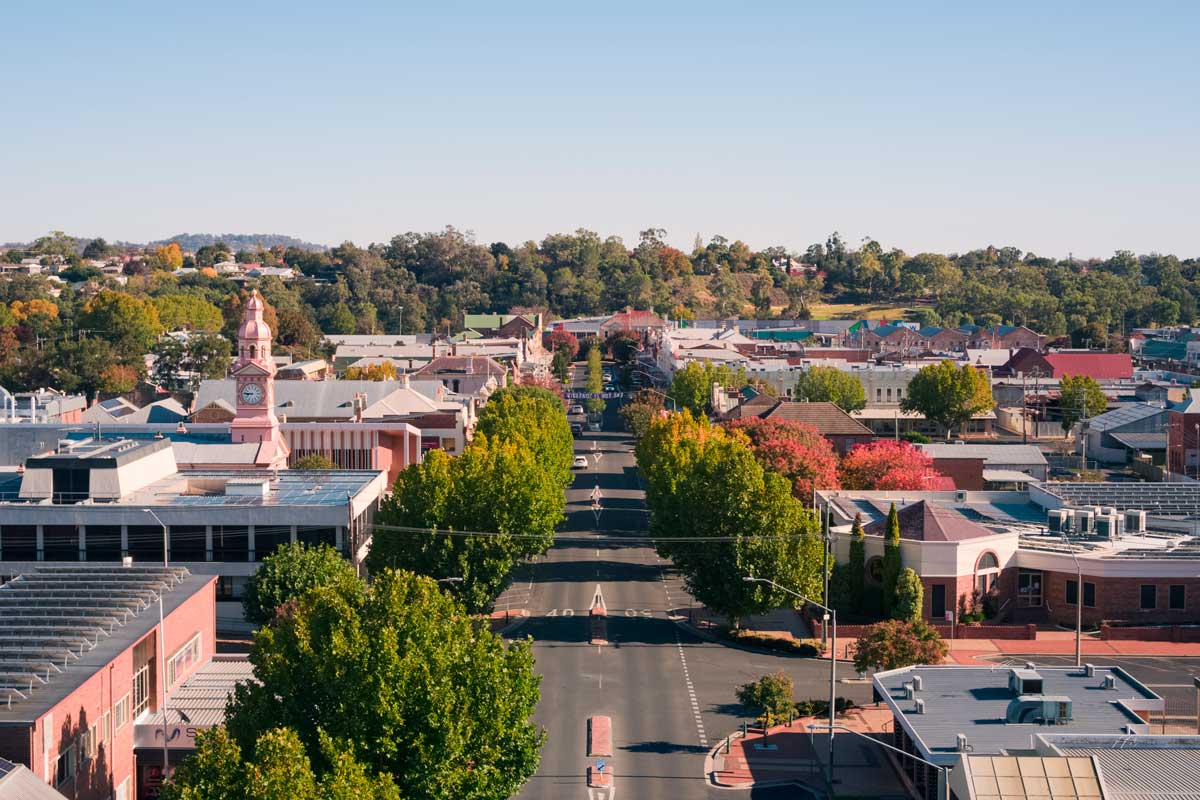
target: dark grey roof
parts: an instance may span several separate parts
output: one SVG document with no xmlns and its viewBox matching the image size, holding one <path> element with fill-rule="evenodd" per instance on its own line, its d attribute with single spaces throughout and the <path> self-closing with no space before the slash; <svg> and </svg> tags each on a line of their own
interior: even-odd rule
<svg viewBox="0 0 1200 800">
<path fill-rule="evenodd" d="M 34 722 L 159 624 L 157 602 L 161 592 L 165 614 L 169 614 L 192 596 L 208 587 L 215 577 L 192 575 L 185 567 L 135 566 L 89 563 L 76 566 L 44 566 L 22 574 L 0 587 L 0 722 Z"/>
<path fill-rule="evenodd" d="M 1167 433 L 1111 433 L 1111 437 L 1120 444 L 1132 450 L 1165 450 L 1167 446 Z"/>
<path fill-rule="evenodd" d="M 917 666 L 875 674 L 873 680 L 878 691 L 928 755 L 956 755 L 956 736 L 965 733 L 974 754 L 996 754 L 1004 750 L 1030 748 L 1031 735 L 1052 732 L 1120 735 L 1127 732 L 1127 725 L 1137 728 L 1145 723 L 1126 704 L 1162 703 L 1159 697 L 1119 668 L 1096 668 L 1093 677 L 1076 668 L 1037 667 L 1045 696 L 1068 696 L 1072 702 L 1072 722 L 1053 727 L 1037 724 L 1005 723 L 1006 708 L 1016 696 L 1008 685 L 1010 669 L 1002 667 Z M 912 682 L 914 675 L 920 675 L 923 686 L 914 696 L 925 701 L 925 714 L 916 713 L 915 700 L 905 699 L 904 684 Z M 1116 689 L 1101 688 L 1106 674 L 1115 677 Z"/>
</svg>

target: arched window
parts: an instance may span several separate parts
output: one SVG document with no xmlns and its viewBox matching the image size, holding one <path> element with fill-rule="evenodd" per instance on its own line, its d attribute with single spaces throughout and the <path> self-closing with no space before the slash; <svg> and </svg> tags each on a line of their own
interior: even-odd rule
<svg viewBox="0 0 1200 800">
<path fill-rule="evenodd" d="M 256 358 L 256 345 L 251 344 L 249 348 L 250 352 L 250 358 L 252 359 Z"/>
<path fill-rule="evenodd" d="M 982 572 L 990 570 L 999 570 L 999 564 L 997 556 L 991 552 L 985 552 L 980 558 L 977 565 L 976 572 Z"/>
</svg>

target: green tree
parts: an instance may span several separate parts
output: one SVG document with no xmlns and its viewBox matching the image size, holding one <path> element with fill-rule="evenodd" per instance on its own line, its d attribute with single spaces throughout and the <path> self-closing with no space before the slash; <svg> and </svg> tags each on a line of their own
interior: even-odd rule
<svg viewBox="0 0 1200 800">
<path fill-rule="evenodd" d="M 516 562 L 545 552 L 553 540 L 554 527 L 563 519 L 564 498 L 562 481 L 542 465 L 525 442 L 493 440 L 479 432 L 469 447 L 455 459 L 437 450 L 429 452 L 421 464 L 411 465 L 398 476 L 392 495 L 383 501 L 367 562 L 372 572 L 389 567 L 406 569 L 435 578 L 462 578 L 450 590 L 474 613 L 485 611 L 504 587 Z M 389 530 L 382 526 L 394 526 L 405 530 Z M 460 530 L 474 535 L 454 534 Z"/>
<path fill-rule="evenodd" d="M 848 413 L 858 410 L 866 406 L 865 392 L 861 381 L 857 376 L 834 367 L 813 366 L 801 374 L 796 387 L 796 399 L 812 402 L 832 402 Z"/>
<path fill-rule="evenodd" d="M 84 248 L 82 254 L 83 258 L 95 260 L 104 259 L 111 255 L 112 249 L 103 238 L 91 239 Z"/>
<path fill-rule="evenodd" d="M 856 514 L 852 527 L 849 549 L 849 588 L 852 610 L 857 614 L 863 613 L 864 609 L 865 571 L 865 536 L 862 525 L 861 514 Z"/>
<path fill-rule="evenodd" d="M 948 360 L 921 368 L 910 382 L 907 395 L 901 402 L 901 410 L 919 412 L 931 421 L 945 428 L 947 439 L 954 428 L 964 426 L 973 416 L 990 411 L 994 405 L 990 383 L 986 374 L 969 364 L 958 365 Z"/>
<path fill-rule="evenodd" d="M 897 587 L 902 567 L 899 519 L 894 501 L 890 507 L 886 523 L 884 550 L 882 569 L 882 594 L 883 612 L 885 616 L 892 616 L 895 608 Z"/>
<path fill-rule="evenodd" d="M 242 606 L 245 618 L 252 623 L 264 624 L 272 620 L 281 606 L 302 596 L 313 589 L 337 584 L 341 582 L 357 580 L 354 568 L 336 549 L 325 544 L 310 546 L 303 543 L 282 544 L 272 553 L 266 556 L 254 574 L 247 581 L 243 594 Z"/>
<path fill-rule="evenodd" d="M 326 470 L 332 470 L 336 468 L 334 463 L 324 455 L 317 453 L 311 453 L 297 459 L 290 469 L 297 470 L 311 470 L 315 471 Z"/>
<path fill-rule="evenodd" d="M 242 750 L 222 725 L 197 732 L 196 751 L 179 766 L 171 782 L 164 786 L 160 795 L 163 800 L 290 800 L 297 798 L 320 800 L 400 800 L 399 790 L 389 775 L 371 776 L 351 749 L 324 736 L 321 740 L 321 758 L 330 768 L 319 779 L 314 773 L 312 763 L 296 731 L 286 728 L 277 728 L 262 733 L 255 743 L 252 757 L 247 760 Z"/>
<path fill-rule="evenodd" d="M 619 412 L 628 429 L 635 439 L 640 439 L 646 432 L 653 421 L 663 413 L 664 405 L 661 397 L 650 392 L 642 391 L 637 395 L 633 401 L 622 406 Z"/>
<path fill-rule="evenodd" d="M 162 329 L 157 311 L 151 302 L 120 292 L 104 290 L 86 302 L 78 319 L 78 328 L 85 330 L 91 335 L 101 338 L 112 345 L 121 356 L 127 358 L 137 358 L 150 351 Z"/>
<path fill-rule="evenodd" d="M 571 360 L 567 350 L 564 348 L 555 351 L 552 359 L 551 368 L 551 372 L 560 382 L 565 383 L 569 380 L 571 364 Z"/>
<path fill-rule="evenodd" d="M 725 615 L 735 627 L 747 616 L 796 603 L 794 597 L 773 587 L 743 581 L 746 574 L 769 579 L 809 597 L 819 596 L 822 586 L 822 546 L 816 515 L 792 495 L 791 483 L 781 475 L 763 469 L 743 436 L 734 436 L 685 410 L 655 421 L 637 445 L 637 463 L 646 480 L 652 532 L 660 538 L 656 546 L 660 555 L 673 560 L 691 594 L 713 611 Z M 672 541 L 683 535 L 689 541 Z"/>
<path fill-rule="evenodd" d="M 587 355 L 588 374 L 587 381 L 587 392 L 592 393 L 599 393 L 603 391 L 603 373 L 601 348 L 593 341 Z M 591 398 L 584 403 L 589 414 L 602 414 L 606 407 L 606 403 L 603 399 Z"/>
<path fill-rule="evenodd" d="M 777 720 L 788 717 L 789 712 L 795 709 L 794 686 L 792 679 L 783 672 L 778 672 L 762 676 L 760 679 L 739 686 L 736 690 L 735 695 L 738 701 L 757 716 L 767 728 L 773 725 Z"/>
<path fill-rule="evenodd" d="M 748 379 L 744 370 L 740 368 L 734 369 L 726 365 L 716 365 L 691 361 L 673 375 L 668 395 L 675 400 L 679 407 L 689 409 L 694 416 L 703 416 L 709 407 L 713 386 L 718 384 L 727 388 L 746 384 Z"/>
<path fill-rule="evenodd" d="M 218 333 L 190 334 L 185 340 L 172 336 L 163 336 L 154 345 L 151 352 L 154 356 L 153 379 L 159 385 L 173 389 L 190 388 L 194 390 L 201 380 L 225 377 L 229 370 L 231 349 L 229 341 Z"/>
<path fill-rule="evenodd" d="M 227 728 L 244 753 L 266 732 L 285 726 L 296 732 L 319 780 L 331 771 L 323 746 L 325 736 L 352 749 L 371 776 L 391 775 L 402 796 L 414 800 L 500 800 L 515 794 L 536 769 L 544 736 L 531 721 L 540 693 L 528 642 L 506 643 L 477 622 L 432 580 L 408 573 L 381 570 L 369 587 L 360 582 L 343 582 L 305 594 L 291 610 L 257 632 L 250 656 L 257 683 L 239 685 L 227 708 Z"/>
<path fill-rule="evenodd" d="M 893 610 L 893 617 L 903 621 L 913 621 L 921 619 L 923 614 L 923 587 L 920 578 L 916 572 L 910 568 L 904 568 L 897 581 L 895 602 Z"/>
<path fill-rule="evenodd" d="M 856 643 L 854 654 L 854 667 L 860 673 L 873 669 L 884 670 L 896 669 L 917 664 L 935 665 L 942 662 L 948 652 L 948 646 L 931 626 L 920 620 L 909 622 L 897 620 L 886 620 L 867 627 Z"/>
<path fill-rule="evenodd" d="M 500 441 L 521 443 L 528 448 L 541 468 L 546 470 L 566 488 L 572 481 L 571 470 L 574 442 L 561 398 L 551 390 L 531 385 L 518 385 L 504 388 L 492 394 L 479 413 L 475 431 Z"/>
<path fill-rule="evenodd" d="M 1103 413 L 1108 406 L 1108 398 L 1095 380 L 1089 376 L 1074 376 L 1064 375 L 1060 383 L 1060 406 L 1062 418 L 1061 423 L 1063 431 L 1069 431 L 1076 423 Z"/>
<path fill-rule="evenodd" d="M 157 312 L 162 326 L 169 331 L 186 330 L 220 332 L 223 325 L 223 316 L 219 308 L 201 297 L 188 294 L 172 294 L 155 296 L 152 301 Z"/>
<path fill-rule="evenodd" d="M 349 334 L 354 332 L 356 327 L 356 319 L 348 305 L 343 302 L 338 304 L 331 313 L 327 321 L 326 331 L 335 334 Z"/>
</svg>

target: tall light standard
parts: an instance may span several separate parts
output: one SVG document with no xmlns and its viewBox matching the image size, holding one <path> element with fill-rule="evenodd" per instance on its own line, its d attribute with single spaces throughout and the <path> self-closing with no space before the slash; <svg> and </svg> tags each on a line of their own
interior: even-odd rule
<svg viewBox="0 0 1200 800">
<path fill-rule="evenodd" d="M 165 632 L 163 599 L 164 589 L 160 589 L 158 593 L 159 617 L 159 668 L 162 691 L 162 735 L 163 781 L 166 782 L 169 766 L 169 759 L 167 735 L 167 716 L 166 712 L 167 694 L 165 648 Z M 168 536 L 168 528 L 151 508 L 147 507 L 142 510 L 149 514 L 162 527 L 163 539 L 163 564 L 165 569 L 169 567 L 168 550 L 169 545 Z M 164 584 L 168 577 L 164 575 Z"/>
<path fill-rule="evenodd" d="M 836 649 L 837 645 L 836 610 L 814 601 L 798 593 L 771 580 L 749 576 L 744 576 L 743 581 L 749 583 L 760 583 L 772 586 L 794 596 L 807 603 L 823 610 L 823 619 L 831 628 L 830 653 L 829 740 L 828 745 L 829 769 L 829 782 L 832 787 L 834 771 L 834 734 L 836 701 Z"/>
<path fill-rule="evenodd" d="M 1081 654 L 1082 614 L 1084 592 L 1082 574 L 1082 567 L 1073 548 L 1070 552 L 1076 568 L 1077 576 L 1076 618 L 1075 641 L 1075 667 L 1082 667 Z"/>
</svg>

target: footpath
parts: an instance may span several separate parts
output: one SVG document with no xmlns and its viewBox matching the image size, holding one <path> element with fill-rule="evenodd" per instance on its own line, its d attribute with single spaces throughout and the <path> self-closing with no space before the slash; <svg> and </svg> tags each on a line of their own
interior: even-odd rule
<svg viewBox="0 0 1200 800">
<path fill-rule="evenodd" d="M 814 796 L 823 796 L 828 788 L 829 740 L 825 728 L 827 718 L 804 717 L 794 721 L 791 725 L 779 725 L 766 730 L 751 727 L 744 738 L 739 730 L 719 742 L 708 754 L 705 764 L 705 774 L 710 784 L 719 788 L 746 789 L 785 785 L 809 786 Z M 834 738 L 834 777 L 836 794 L 844 796 L 882 798 L 897 798 L 905 796 L 898 791 L 894 772 L 883 749 L 864 738 L 840 731 Z M 867 736 L 884 735 L 891 724 L 891 715 L 884 707 L 853 708 L 837 718 L 838 724 Z"/>
<path fill-rule="evenodd" d="M 1073 655 L 1075 651 L 1075 632 L 1057 630 L 1039 630 L 1034 640 L 1012 639 L 946 639 L 951 649 L 945 663 L 964 665 L 994 665 L 998 658 L 1038 655 Z M 1200 642 L 1177 642 L 1134 640 L 1102 640 L 1094 635 L 1085 634 L 1081 643 L 1081 654 L 1086 658 L 1152 656 L 1200 657 Z M 805 639 L 820 647 L 822 643 L 814 638 L 800 615 L 790 610 L 783 609 L 746 620 L 745 627 L 758 633 L 782 638 Z M 685 623 L 703 633 L 713 635 L 727 621 L 702 606 L 673 611 Z M 851 660 L 857 639 L 838 637 L 838 659 Z M 828 658 L 828 643 L 822 655 Z"/>
</svg>

